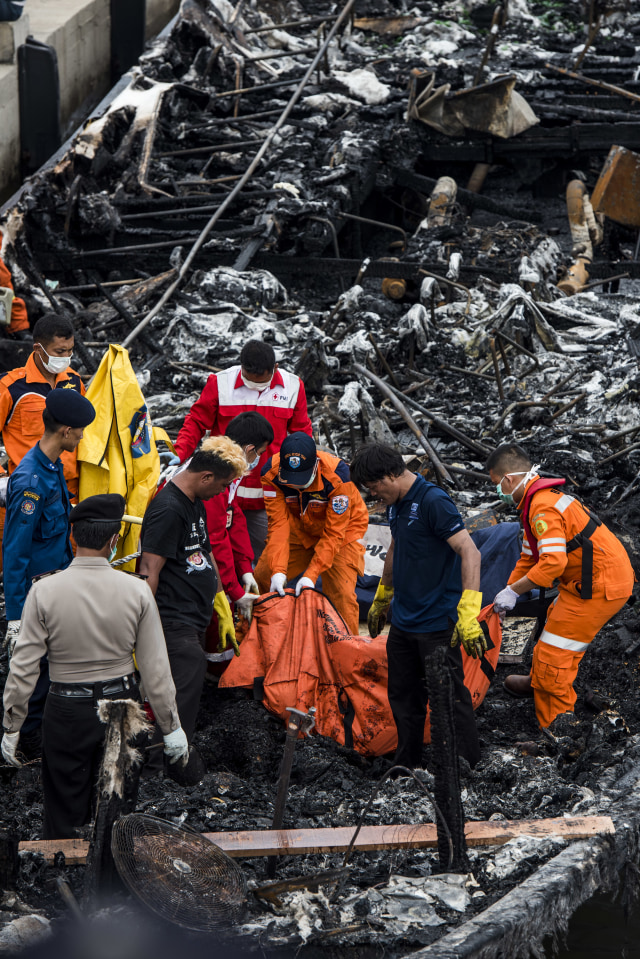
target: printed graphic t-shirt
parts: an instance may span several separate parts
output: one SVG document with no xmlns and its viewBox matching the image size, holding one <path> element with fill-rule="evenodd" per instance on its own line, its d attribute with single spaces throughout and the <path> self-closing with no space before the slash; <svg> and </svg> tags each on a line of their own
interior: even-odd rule
<svg viewBox="0 0 640 959">
<path fill-rule="evenodd" d="M 394 626 L 410 632 L 424 633 L 446 629 L 449 619 L 457 620 L 456 609 L 462 591 L 460 559 L 446 540 L 464 528 L 464 523 L 453 501 L 444 491 L 417 475 L 414 484 L 400 501 L 386 509 L 394 541 L 393 572 L 394 596 L 392 614 Z"/>
<path fill-rule="evenodd" d="M 146 511 L 141 532 L 141 550 L 167 558 L 160 573 L 156 601 L 163 622 L 181 622 L 205 631 L 210 622 L 217 585 L 217 577 L 210 558 L 211 547 L 207 530 L 205 509 L 202 501 L 197 498 L 194 502 L 173 483 L 169 482 L 152 501 Z"/>
</svg>

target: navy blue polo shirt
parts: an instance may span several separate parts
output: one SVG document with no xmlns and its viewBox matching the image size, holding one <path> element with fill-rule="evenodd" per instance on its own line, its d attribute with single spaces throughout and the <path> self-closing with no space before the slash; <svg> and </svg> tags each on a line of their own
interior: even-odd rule
<svg viewBox="0 0 640 959">
<path fill-rule="evenodd" d="M 394 541 L 393 568 L 394 594 L 392 616 L 394 626 L 410 632 L 423 633 L 446 629 L 449 619 L 457 620 L 457 607 L 462 591 L 460 559 L 445 540 L 464 529 L 464 522 L 450 497 L 440 488 L 417 475 L 413 486 L 399 502 L 387 507 L 387 515 Z"/>
</svg>

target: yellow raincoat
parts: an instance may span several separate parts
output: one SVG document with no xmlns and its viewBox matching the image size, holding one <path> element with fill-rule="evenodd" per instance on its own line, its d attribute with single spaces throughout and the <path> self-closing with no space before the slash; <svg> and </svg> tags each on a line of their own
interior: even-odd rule
<svg viewBox="0 0 640 959">
<path fill-rule="evenodd" d="M 77 453 L 80 476 L 79 500 L 102 493 L 121 493 L 126 499 L 126 514 L 141 518 L 155 492 L 160 471 L 160 461 L 145 400 L 132 368 L 127 350 L 111 343 L 86 394 L 96 409 L 96 420 L 86 428 Z M 116 555 L 120 557 L 137 552 L 140 530 L 140 525 L 132 523 L 124 523 Z M 134 570 L 134 560 L 123 568 Z M 165 439 L 164 431 L 157 430 L 158 437 Z"/>
</svg>

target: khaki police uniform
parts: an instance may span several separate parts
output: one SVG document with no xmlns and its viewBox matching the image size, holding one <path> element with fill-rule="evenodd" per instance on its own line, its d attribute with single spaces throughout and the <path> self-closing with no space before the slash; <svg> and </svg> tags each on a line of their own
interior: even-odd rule
<svg viewBox="0 0 640 959">
<path fill-rule="evenodd" d="M 143 580 L 114 570 L 104 557 L 78 557 L 64 570 L 34 582 L 25 602 L 20 633 L 11 661 L 4 694 L 4 730 L 9 733 L 20 731 L 26 715 L 29 699 L 37 680 L 41 657 L 48 653 L 51 684 L 43 719 L 44 838 L 75 837 L 77 828 L 90 821 L 92 797 L 100 760 L 105 728 L 96 715 L 98 699 L 141 699 L 132 654 L 135 648 L 137 665 L 146 695 L 164 735 L 181 726 L 175 701 L 175 691 L 158 611 L 151 591 Z"/>
</svg>

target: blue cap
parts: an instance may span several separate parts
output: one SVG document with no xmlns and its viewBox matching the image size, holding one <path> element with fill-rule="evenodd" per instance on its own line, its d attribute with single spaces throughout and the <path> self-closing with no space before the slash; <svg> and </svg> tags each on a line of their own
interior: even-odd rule
<svg viewBox="0 0 640 959">
<path fill-rule="evenodd" d="M 48 393 L 45 403 L 46 409 L 57 423 L 73 428 L 84 428 L 95 420 L 96 413 L 92 403 L 74 388 L 64 387 L 57 387 Z"/>
<path fill-rule="evenodd" d="M 311 479 L 316 464 L 317 456 L 316 444 L 311 436 L 302 432 L 296 432 L 287 436 L 281 446 L 280 452 L 279 479 L 282 483 L 298 487 L 303 486 Z"/>
</svg>

